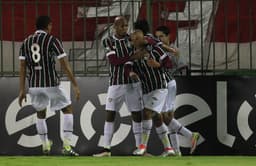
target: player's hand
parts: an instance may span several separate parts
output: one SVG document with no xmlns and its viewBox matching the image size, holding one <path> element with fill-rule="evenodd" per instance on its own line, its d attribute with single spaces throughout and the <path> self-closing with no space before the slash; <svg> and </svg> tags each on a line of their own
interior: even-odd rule
<svg viewBox="0 0 256 166">
<path fill-rule="evenodd" d="M 142 57 L 142 55 L 137 51 L 135 51 L 131 57 L 132 60 L 139 59 L 143 58 Z"/>
<path fill-rule="evenodd" d="M 153 68 L 158 68 L 162 65 L 160 63 L 151 58 L 147 60 L 148 67 L 149 66 Z"/>
<path fill-rule="evenodd" d="M 74 86 L 75 97 L 77 101 L 80 99 L 80 90 L 78 86 Z"/>
<path fill-rule="evenodd" d="M 149 53 L 145 50 L 143 50 L 139 49 L 138 51 L 137 49 L 131 57 L 133 59 L 141 59 L 145 57 L 148 57 L 149 55 Z"/>
<path fill-rule="evenodd" d="M 20 91 L 19 95 L 19 99 L 18 102 L 20 106 L 21 108 L 22 106 L 22 102 L 24 99 L 26 103 L 27 101 L 26 95 L 25 91 L 21 90 L 23 91 Z"/>
<path fill-rule="evenodd" d="M 133 80 L 139 81 L 139 76 L 134 72 L 130 72 L 129 75 L 129 77 Z"/>
<path fill-rule="evenodd" d="M 177 49 L 170 47 L 170 52 L 174 54 L 172 55 L 178 56 L 178 52 Z"/>
</svg>

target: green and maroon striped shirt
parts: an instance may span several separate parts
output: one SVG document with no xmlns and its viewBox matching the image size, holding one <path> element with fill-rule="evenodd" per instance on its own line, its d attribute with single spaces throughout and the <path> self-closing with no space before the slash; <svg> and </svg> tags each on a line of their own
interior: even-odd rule
<svg viewBox="0 0 256 166">
<path fill-rule="evenodd" d="M 110 62 L 110 71 L 109 75 L 110 75 L 109 81 L 109 85 L 116 85 L 127 84 L 132 83 L 132 82 L 129 76 L 125 74 L 125 64 L 128 60 L 130 55 L 131 55 L 131 49 L 129 41 L 129 37 L 128 35 L 121 39 L 117 39 L 114 35 L 112 36 L 108 36 L 107 38 L 103 39 L 103 46 L 105 49 L 106 56 Z"/>
<path fill-rule="evenodd" d="M 62 58 L 67 55 L 66 54 L 63 48 L 62 44 L 58 39 L 51 35 L 41 30 L 38 30 L 33 34 L 27 37 L 22 44 L 21 48 L 20 49 L 19 58 L 20 60 L 24 60 L 26 61 L 26 65 L 29 70 L 28 78 L 29 86 L 30 87 L 51 87 L 58 86 L 60 81 L 59 82 L 59 77 L 55 68 L 55 58 L 57 57 L 58 59 Z"/>
<path fill-rule="evenodd" d="M 142 85 L 143 94 L 145 94 L 149 93 L 154 90 L 166 88 L 167 83 L 166 80 L 164 70 L 163 68 L 155 68 L 148 66 L 147 61 L 147 59 L 143 58 L 144 59 L 136 60 L 133 63 L 133 68 L 135 72 L 139 75 Z M 151 45 L 151 48 L 149 49 L 148 50 L 150 54 L 150 57 L 159 62 L 165 59 L 167 56 L 165 53 L 159 46 L 155 45 Z"/>
</svg>

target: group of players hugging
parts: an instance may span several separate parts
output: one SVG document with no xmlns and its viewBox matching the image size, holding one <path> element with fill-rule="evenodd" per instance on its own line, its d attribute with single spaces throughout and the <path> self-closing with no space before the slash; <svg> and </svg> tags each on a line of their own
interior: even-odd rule
<svg viewBox="0 0 256 166">
<path fill-rule="evenodd" d="M 95 157 L 111 156 L 111 142 L 114 131 L 114 124 L 116 112 L 118 112 L 122 103 L 125 102 L 129 111 L 131 112 L 133 133 L 135 138 L 136 148 L 133 152 L 133 155 L 151 155 L 147 151 L 148 143 L 152 127 L 154 126 L 157 134 L 161 141 L 164 148 L 161 156 L 181 156 L 178 134 L 180 134 L 191 140 L 191 144 L 190 155 L 195 151 L 200 135 L 196 132 L 192 132 L 178 122 L 174 117 L 174 107 L 176 92 L 176 82 L 173 75 L 186 65 L 180 61 L 178 50 L 170 40 L 170 31 L 168 27 L 164 26 L 157 27 L 154 35 L 149 32 L 149 25 L 146 19 L 139 20 L 134 23 L 133 32 L 129 35 L 127 34 L 128 26 L 126 18 L 122 16 L 115 17 L 114 26 L 114 34 L 109 36 L 103 40 L 103 45 L 106 51 L 106 56 L 110 65 L 110 77 L 106 105 L 106 117 L 104 127 L 104 141 L 105 145 L 101 152 L 94 155 Z"/>
</svg>

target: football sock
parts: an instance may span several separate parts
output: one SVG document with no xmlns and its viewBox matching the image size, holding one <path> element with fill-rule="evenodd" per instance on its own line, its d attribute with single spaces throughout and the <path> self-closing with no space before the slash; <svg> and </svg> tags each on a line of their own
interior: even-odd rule
<svg viewBox="0 0 256 166">
<path fill-rule="evenodd" d="M 162 143 L 163 143 L 164 149 L 169 148 L 171 147 L 170 142 L 168 136 L 167 132 L 168 133 L 167 127 L 163 124 L 159 127 L 156 127 L 156 131 Z"/>
<path fill-rule="evenodd" d="M 142 131 L 142 122 L 138 122 L 132 121 L 132 127 L 135 139 L 136 147 L 139 147 L 140 143 L 141 145 Z"/>
<path fill-rule="evenodd" d="M 63 126 L 63 132 L 64 142 L 64 146 L 69 146 L 71 142 L 73 130 L 73 114 L 63 114 L 63 121 L 64 119 Z"/>
<path fill-rule="evenodd" d="M 48 131 L 46 121 L 46 119 L 37 119 L 36 125 L 37 131 L 42 142 L 44 143 L 48 141 Z"/>
<path fill-rule="evenodd" d="M 113 136 L 114 128 L 114 122 L 109 122 L 105 121 L 104 130 L 104 148 L 106 149 L 110 149 L 111 145 L 111 141 Z"/>
<path fill-rule="evenodd" d="M 192 138 L 192 132 L 180 124 L 177 120 L 173 118 L 171 122 L 169 123 L 168 128 L 170 132 L 175 132 L 180 134 L 190 139 Z"/>
<path fill-rule="evenodd" d="M 151 131 L 152 127 L 152 119 L 150 120 L 143 120 L 142 124 L 142 128 L 143 132 L 142 133 L 142 137 L 141 144 L 145 145 L 146 147 L 147 145 Z"/>
<path fill-rule="evenodd" d="M 171 141 L 171 144 L 175 151 L 176 152 L 180 152 L 180 146 L 178 136 L 179 135 L 175 132 L 170 132 L 169 137 Z"/>
</svg>

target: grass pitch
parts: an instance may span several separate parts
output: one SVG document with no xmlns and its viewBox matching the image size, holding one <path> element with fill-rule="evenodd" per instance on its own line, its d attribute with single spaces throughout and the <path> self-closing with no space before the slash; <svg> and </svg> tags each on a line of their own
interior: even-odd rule
<svg viewBox="0 0 256 166">
<path fill-rule="evenodd" d="M 196 156 L 172 157 L 161 158 L 163 157 L 129 157 L 131 156 L 123 157 L 107 157 L 99 158 L 83 156 L 79 157 L 73 157 L 51 156 L 18 156 L 0 156 L 0 166 L 256 166 L 256 156 Z"/>
</svg>

